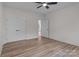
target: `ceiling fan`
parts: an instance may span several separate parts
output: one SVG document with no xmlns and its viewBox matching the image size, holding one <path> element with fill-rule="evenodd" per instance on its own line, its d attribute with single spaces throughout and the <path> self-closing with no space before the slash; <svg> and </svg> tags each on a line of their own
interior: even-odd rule
<svg viewBox="0 0 79 59">
<path fill-rule="evenodd" d="M 41 5 L 36 8 L 44 7 L 43 6 L 47 9 L 49 9 L 49 5 L 54 5 L 58 3 L 56 2 L 34 2 L 39 4 Z"/>
</svg>

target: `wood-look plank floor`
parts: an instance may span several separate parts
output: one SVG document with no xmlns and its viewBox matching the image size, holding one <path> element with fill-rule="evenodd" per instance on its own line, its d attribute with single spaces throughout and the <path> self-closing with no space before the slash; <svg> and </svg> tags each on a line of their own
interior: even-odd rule
<svg viewBox="0 0 79 59">
<path fill-rule="evenodd" d="M 12 56 L 19 57 L 78 57 L 79 55 L 79 47 L 77 46 L 72 45 L 61 42 L 51 39 L 42 38 L 41 40 L 36 39 L 28 40 L 23 40 L 15 42 L 8 43 L 3 46 L 2 56 L 5 57 L 14 57 Z"/>
</svg>

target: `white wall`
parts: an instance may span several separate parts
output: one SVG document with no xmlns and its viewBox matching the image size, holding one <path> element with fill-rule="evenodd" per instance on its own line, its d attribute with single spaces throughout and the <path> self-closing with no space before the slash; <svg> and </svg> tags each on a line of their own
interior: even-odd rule
<svg viewBox="0 0 79 59">
<path fill-rule="evenodd" d="M 41 19 L 42 19 L 42 15 L 41 14 L 30 11 L 25 10 L 27 11 L 21 10 L 14 8 L 5 7 L 5 18 L 7 21 L 7 40 L 4 42 L 9 42 L 16 41 L 24 39 L 28 39 L 35 38 L 38 36 L 38 20 Z M 15 31 L 18 30 L 20 31 Z"/>
<path fill-rule="evenodd" d="M 3 8 L 4 10 L 2 2 L 0 2 L 0 56 L 2 51 L 2 46 L 3 46 L 5 39 L 6 41 L 6 35 L 5 37 L 6 30 L 5 32 L 6 28 L 5 30 L 6 26 L 6 24 L 3 16 L 4 16 Z"/>
<path fill-rule="evenodd" d="M 56 40 L 69 43 L 74 45 L 78 45 L 79 47 L 79 5 L 75 5 L 73 6 L 64 8 L 58 11 L 55 11 L 47 15 L 49 22 L 49 37 Z"/>
<path fill-rule="evenodd" d="M 40 13 L 34 12 L 32 11 L 22 10 L 14 8 L 7 7 L 5 6 L 1 3 L 0 4 L 0 53 L 1 55 L 3 45 L 6 43 L 20 40 L 28 39 L 37 38 L 38 36 L 38 20 L 41 19 L 41 20 L 44 19 L 42 14 Z M 15 31 L 18 30 L 20 31 Z"/>
<path fill-rule="evenodd" d="M 2 38 L 2 23 L 1 23 L 3 18 L 2 17 L 2 3 L 0 3 L 0 53 L 1 55 L 2 45 L 2 41 L 3 43 Z"/>
</svg>

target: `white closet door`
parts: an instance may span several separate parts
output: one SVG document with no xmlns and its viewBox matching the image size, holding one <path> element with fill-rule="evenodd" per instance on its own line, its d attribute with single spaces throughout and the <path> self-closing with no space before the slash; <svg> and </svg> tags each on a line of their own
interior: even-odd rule
<svg viewBox="0 0 79 59">
<path fill-rule="evenodd" d="M 19 15 L 15 15 L 11 14 L 13 15 L 8 14 L 6 19 L 8 20 L 7 23 L 7 35 L 8 41 L 15 41 L 19 40 L 25 36 L 26 35 L 26 31 L 25 33 L 26 29 L 25 30 L 26 23 L 24 22 L 26 22 L 24 18 L 25 17 L 20 17 L 20 15 L 18 16 Z"/>
</svg>

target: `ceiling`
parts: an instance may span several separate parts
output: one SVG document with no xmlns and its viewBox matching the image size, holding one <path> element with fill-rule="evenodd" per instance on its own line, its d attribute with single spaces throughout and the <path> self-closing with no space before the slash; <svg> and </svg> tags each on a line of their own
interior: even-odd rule
<svg viewBox="0 0 79 59">
<path fill-rule="evenodd" d="M 39 4 L 32 2 L 4 2 L 4 6 L 15 8 L 26 10 L 30 10 L 41 13 L 45 14 L 50 12 L 53 11 L 58 10 L 65 7 L 72 6 L 75 4 L 78 4 L 78 2 L 58 2 L 58 4 L 54 5 L 50 5 L 49 7 L 51 8 L 47 9 L 44 7 L 42 7 L 38 9 L 35 7 L 39 6 Z"/>
</svg>

